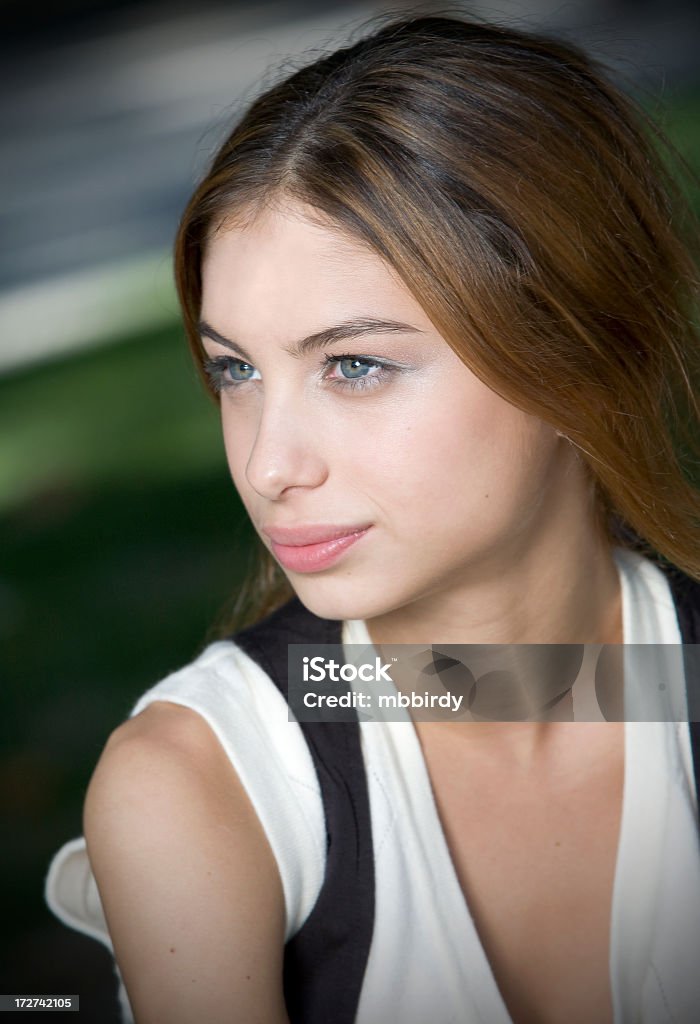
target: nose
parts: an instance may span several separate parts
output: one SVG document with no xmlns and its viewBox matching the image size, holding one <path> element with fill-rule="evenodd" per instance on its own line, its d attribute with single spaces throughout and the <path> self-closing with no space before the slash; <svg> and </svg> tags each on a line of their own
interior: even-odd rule
<svg viewBox="0 0 700 1024">
<path fill-rule="evenodd" d="M 319 433 L 298 401 L 283 402 L 278 398 L 273 402 L 267 401 L 263 407 L 245 472 L 248 483 L 262 497 L 271 501 L 277 500 L 290 488 L 314 488 L 322 484 L 328 475 L 327 465 L 319 447 Z"/>
</svg>

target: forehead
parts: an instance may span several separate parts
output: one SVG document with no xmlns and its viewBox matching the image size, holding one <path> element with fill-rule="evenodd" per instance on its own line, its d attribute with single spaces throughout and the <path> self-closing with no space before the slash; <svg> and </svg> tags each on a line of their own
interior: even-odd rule
<svg viewBox="0 0 700 1024">
<path fill-rule="evenodd" d="M 390 267 L 368 247 L 334 227 L 314 222 L 295 207 L 267 211 L 245 225 L 223 226 L 209 241 L 202 267 L 202 316 L 222 332 L 226 327 L 239 333 L 255 326 L 256 331 L 282 333 L 286 338 L 352 315 L 380 315 L 427 320 L 418 305 Z"/>
</svg>

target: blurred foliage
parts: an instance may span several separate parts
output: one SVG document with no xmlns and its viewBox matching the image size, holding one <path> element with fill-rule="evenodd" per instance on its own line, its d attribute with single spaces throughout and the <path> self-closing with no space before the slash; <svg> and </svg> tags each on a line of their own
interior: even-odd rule
<svg viewBox="0 0 700 1024">
<path fill-rule="evenodd" d="M 663 128 L 686 166 L 680 166 L 677 162 L 670 165 L 678 176 L 689 203 L 700 219 L 700 90 L 674 95 L 660 120 Z"/>
<path fill-rule="evenodd" d="M 216 407 L 206 400 L 178 327 L 106 347 L 85 351 L 65 360 L 32 365 L 0 381 L 0 513 L 44 493 L 134 481 L 151 484 L 188 481 L 218 472 L 225 466 Z"/>
</svg>

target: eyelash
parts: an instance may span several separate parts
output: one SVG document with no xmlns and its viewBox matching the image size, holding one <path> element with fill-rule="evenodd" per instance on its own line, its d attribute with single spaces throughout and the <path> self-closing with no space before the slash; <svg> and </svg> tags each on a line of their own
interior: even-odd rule
<svg viewBox="0 0 700 1024">
<path fill-rule="evenodd" d="M 354 354 L 344 354 L 336 356 L 326 355 L 320 367 L 335 365 L 347 360 L 359 362 L 366 366 L 378 368 L 379 372 L 371 376 L 365 376 L 357 378 L 335 379 L 328 378 L 327 382 L 332 386 L 352 390 L 366 390 L 384 382 L 397 368 L 369 357 L 361 356 Z M 243 360 L 232 357 L 221 356 L 204 360 L 203 368 L 215 393 L 227 390 L 234 390 L 251 381 L 235 381 L 225 378 L 225 374 L 231 364 L 252 365 Z"/>
</svg>

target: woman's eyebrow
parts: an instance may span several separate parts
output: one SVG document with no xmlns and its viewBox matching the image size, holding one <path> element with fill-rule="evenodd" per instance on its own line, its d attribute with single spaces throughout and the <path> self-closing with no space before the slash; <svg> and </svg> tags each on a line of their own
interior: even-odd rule
<svg viewBox="0 0 700 1024">
<path fill-rule="evenodd" d="M 398 321 L 365 317 L 348 320 L 329 328 L 324 329 L 296 342 L 283 350 L 291 356 L 298 358 L 310 352 L 327 347 L 340 341 L 372 334 L 385 333 L 424 333 L 420 328 Z M 204 320 L 200 320 L 198 326 L 201 337 L 208 337 L 214 341 L 237 352 L 244 359 L 252 363 L 252 359 L 241 346 L 222 335 Z"/>
</svg>

